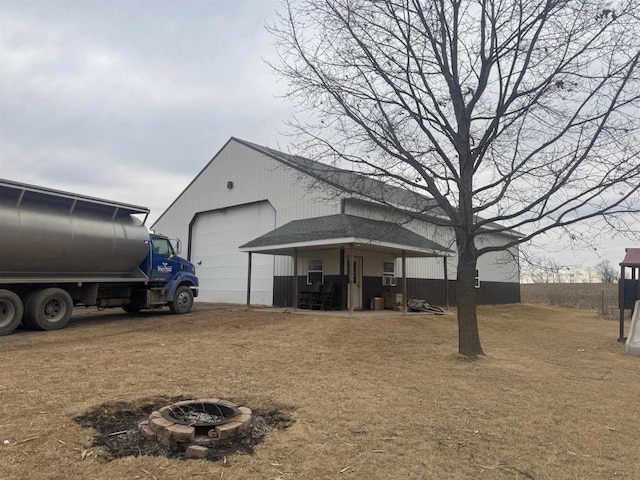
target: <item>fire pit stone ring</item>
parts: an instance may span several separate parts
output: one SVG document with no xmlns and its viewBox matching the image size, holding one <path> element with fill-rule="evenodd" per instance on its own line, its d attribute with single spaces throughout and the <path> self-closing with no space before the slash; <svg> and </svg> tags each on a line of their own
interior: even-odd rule
<svg viewBox="0 0 640 480">
<path fill-rule="evenodd" d="M 147 419 L 139 424 L 140 431 L 148 439 L 155 440 L 173 450 L 184 450 L 187 457 L 204 458 L 208 452 L 208 448 L 228 443 L 247 436 L 252 426 L 252 411 L 248 408 L 229 401 L 212 398 L 204 398 L 195 400 L 181 401 L 161 408 L 152 412 Z"/>
</svg>

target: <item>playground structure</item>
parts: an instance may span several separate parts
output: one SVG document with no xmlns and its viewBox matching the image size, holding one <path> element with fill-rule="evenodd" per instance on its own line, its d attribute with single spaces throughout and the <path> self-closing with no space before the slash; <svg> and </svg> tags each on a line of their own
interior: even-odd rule
<svg viewBox="0 0 640 480">
<path fill-rule="evenodd" d="M 620 264 L 621 270 L 619 282 L 619 302 L 620 312 L 619 329 L 620 329 L 618 342 L 622 342 L 626 341 L 626 347 L 627 352 L 640 355 L 640 248 L 627 248 L 625 251 L 625 257 Z M 633 310 L 631 325 L 628 339 L 625 335 L 624 321 L 626 309 Z M 630 278 L 625 277 L 628 270 L 630 271 Z"/>
<path fill-rule="evenodd" d="M 640 356 L 640 300 L 636 302 L 631 320 L 631 322 L 629 334 L 626 340 L 625 349 L 627 353 Z"/>
</svg>

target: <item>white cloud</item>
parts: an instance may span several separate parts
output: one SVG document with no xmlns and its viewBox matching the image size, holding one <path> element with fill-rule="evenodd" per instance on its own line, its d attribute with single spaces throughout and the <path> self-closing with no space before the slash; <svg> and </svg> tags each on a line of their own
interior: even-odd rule
<svg viewBox="0 0 640 480">
<path fill-rule="evenodd" d="M 278 0 L 136 1 L 57 1 L 3 0 L 0 4 L 0 177 L 151 207 L 153 222 L 232 135 L 269 146 L 286 148 L 287 140 L 278 134 L 295 108 L 275 96 L 284 94 L 285 82 L 279 82 L 262 59 L 275 57 L 272 40 L 263 25 L 271 22 Z M 612 239 L 602 254 L 617 263 L 629 241 Z M 597 254 L 590 248 L 579 250 L 577 260 L 569 259 L 565 263 L 598 262 Z M 556 254 L 565 259 L 572 253 L 566 250 Z"/>
<path fill-rule="evenodd" d="M 54 2 L 4 1 L 0 6 L 0 177 L 92 194 L 101 190 L 106 198 L 117 198 L 122 184 L 138 174 L 145 185 L 177 183 L 185 185 L 232 135 L 263 143 L 274 144 L 290 107 L 273 97 L 281 91 L 262 58 L 271 55 L 270 39 L 263 26 L 276 2 Z M 165 188 L 153 203 L 163 209 L 174 199 L 173 190 Z"/>
</svg>

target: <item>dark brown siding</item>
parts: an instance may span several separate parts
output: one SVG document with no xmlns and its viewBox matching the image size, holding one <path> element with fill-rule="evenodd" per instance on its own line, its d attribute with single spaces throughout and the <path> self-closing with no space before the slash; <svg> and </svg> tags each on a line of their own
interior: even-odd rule
<svg viewBox="0 0 640 480">
<path fill-rule="evenodd" d="M 274 276 L 273 297 L 273 305 L 277 307 L 292 307 L 293 295 L 292 282 L 293 276 Z"/>
<path fill-rule="evenodd" d="M 497 304 L 520 303 L 520 283 L 494 282 L 482 282 L 480 288 L 476 290 L 478 295 L 478 304 L 482 305 Z M 445 281 L 440 279 L 427 279 L 407 278 L 408 297 L 425 300 L 432 305 L 442 306 L 446 305 L 446 296 Z M 402 279 L 398 277 L 396 287 L 387 287 L 382 285 L 382 279 L 378 277 L 363 277 L 363 299 L 362 304 L 364 309 L 369 309 L 369 300 L 374 297 L 379 297 L 387 293 L 402 293 Z M 292 276 L 275 276 L 274 281 L 274 294 L 273 305 L 280 307 L 288 307 L 292 305 Z M 325 282 L 334 282 L 338 288 L 336 302 L 342 309 L 347 309 L 346 296 L 347 286 L 345 277 L 338 275 L 332 276 L 326 275 Z M 456 284 L 455 280 L 449 280 L 449 304 L 452 306 L 456 305 Z M 301 291 L 306 288 L 306 277 L 299 276 L 298 281 L 298 286 Z"/>
<path fill-rule="evenodd" d="M 293 300 L 292 288 L 293 276 L 274 276 L 273 305 L 277 307 L 291 307 Z M 329 282 L 334 282 L 336 289 L 335 297 L 336 307 L 343 309 L 347 306 L 343 305 L 346 289 L 346 278 L 336 275 L 324 275 L 324 281 L 326 285 Z M 306 281 L 306 276 L 298 276 L 298 290 L 302 291 L 308 288 Z"/>
</svg>

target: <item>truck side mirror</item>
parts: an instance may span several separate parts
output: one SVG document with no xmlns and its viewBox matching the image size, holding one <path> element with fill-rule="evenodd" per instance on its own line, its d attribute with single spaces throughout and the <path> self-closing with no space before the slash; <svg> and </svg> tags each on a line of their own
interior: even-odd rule
<svg viewBox="0 0 640 480">
<path fill-rule="evenodd" d="M 176 255 L 178 255 L 181 253 L 181 249 L 182 243 L 180 239 L 176 239 L 175 250 Z"/>
</svg>

